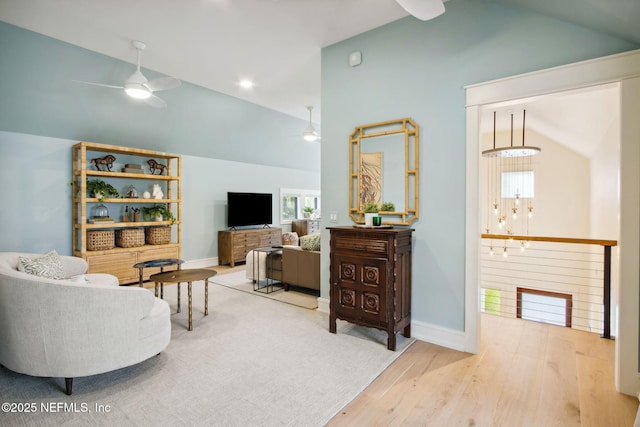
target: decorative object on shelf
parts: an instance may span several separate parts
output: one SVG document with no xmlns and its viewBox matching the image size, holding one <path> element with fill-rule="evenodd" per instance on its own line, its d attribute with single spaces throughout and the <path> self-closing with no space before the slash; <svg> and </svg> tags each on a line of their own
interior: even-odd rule
<svg viewBox="0 0 640 427">
<path fill-rule="evenodd" d="M 395 212 L 395 204 L 391 202 L 383 202 L 380 207 L 380 211 L 383 212 Z"/>
<path fill-rule="evenodd" d="M 142 210 L 144 216 L 146 220 L 160 221 L 167 220 L 174 224 L 175 220 L 172 212 L 168 209 L 166 205 L 156 204 L 150 207 L 143 207 Z"/>
<path fill-rule="evenodd" d="M 138 198 L 138 192 L 136 188 L 132 185 L 129 185 L 127 191 L 126 196 L 129 198 Z"/>
<path fill-rule="evenodd" d="M 152 192 L 153 198 L 159 200 L 164 198 L 164 194 L 161 189 L 159 184 L 155 184 L 154 183 Z"/>
<path fill-rule="evenodd" d="M 171 228 L 167 226 L 161 226 L 159 227 L 149 227 L 145 228 L 145 240 L 147 244 L 154 245 L 161 245 L 168 244 L 171 240 Z"/>
<path fill-rule="evenodd" d="M 109 215 L 108 208 L 103 204 L 99 204 L 101 205 L 96 206 L 94 213 L 95 213 L 94 218 L 102 218 L 109 217 Z"/>
<path fill-rule="evenodd" d="M 106 197 L 112 196 L 117 198 L 119 195 L 118 191 L 112 185 L 105 182 L 99 179 L 95 180 L 87 181 L 86 186 L 88 194 L 96 198 L 100 201 Z"/>
<path fill-rule="evenodd" d="M 525 128 L 526 110 L 523 110 L 522 123 L 522 144 L 515 146 L 513 139 L 513 123 L 514 113 L 510 114 L 511 119 L 510 146 L 496 148 L 496 110 L 493 115 L 493 148 L 482 151 L 482 156 L 488 160 L 487 167 L 487 195 L 486 234 L 493 234 L 493 226 L 497 225 L 498 231 L 510 235 L 515 234 L 516 228 L 521 227 L 520 235 L 529 235 L 529 221 L 533 215 L 533 190 L 534 168 L 533 157 L 542 151 L 539 147 L 525 145 Z M 521 247 L 522 252 L 529 246 L 529 241 L 524 241 Z M 507 256 L 506 245 L 502 256 Z M 522 209 L 526 215 L 519 215 Z"/>
<path fill-rule="evenodd" d="M 140 220 L 140 210 L 136 208 L 134 208 L 133 210 L 132 208 L 133 214 L 133 221 L 135 222 L 139 222 Z"/>
<path fill-rule="evenodd" d="M 312 207 L 305 207 L 303 210 L 303 214 L 304 218 L 311 218 L 315 212 L 315 209 Z"/>
<path fill-rule="evenodd" d="M 144 171 L 141 164 L 125 164 L 125 166 L 122 170 L 122 172 L 127 173 L 131 173 L 144 174 Z"/>
<path fill-rule="evenodd" d="M 365 204 L 362 209 L 363 209 L 365 220 L 365 225 L 369 226 L 373 225 L 373 218 L 375 217 L 379 217 L 378 214 L 379 208 L 377 204 L 372 201 Z"/>
<path fill-rule="evenodd" d="M 143 198 L 146 199 L 150 199 L 151 197 L 151 193 L 148 191 L 144 191 L 142 195 Z"/>
<path fill-rule="evenodd" d="M 109 216 L 108 208 L 105 205 L 101 204 L 94 208 L 94 216 L 88 220 L 89 223 L 96 224 L 114 223 L 116 221 Z"/>
<path fill-rule="evenodd" d="M 153 159 L 149 159 L 147 162 L 150 168 L 150 172 L 152 175 L 155 174 L 155 171 L 159 171 L 158 175 L 164 175 L 166 170 L 166 166 L 160 163 Z"/>
<path fill-rule="evenodd" d="M 123 229 L 119 229 L 115 231 L 115 242 L 116 246 L 124 248 L 128 248 L 135 247 L 144 246 L 145 242 L 145 235 L 144 228 L 127 228 Z"/>
<path fill-rule="evenodd" d="M 125 206 L 125 208 L 123 216 L 123 222 L 128 222 L 130 221 L 129 210 L 128 206 Z"/>
<path fill-rule="evenodd" d="M 114 230 L 88 230 L 87 233 L 87 241 L 86 245 L 88 251 L 105 250 L 114 248 L 115 243 L 115 239 Z"/>
<path fill-rule="evenodd" d="M 373 226 L 381 226 L 381 222 L 382 218 L 379 216 L 375 216 L 372 218 L 372 222 Z"/>
<path fill-rule="evenodd" d="M 99 167 L 103 165 L 105 166 L 107 171 L 111 172 L 111 168 L 116 159 L 113 155 L 107 155 L 101 158 L 95 158 L 91 160 L 91 161 L 99 172 L 100 171 L 103 170 Z"/>
</svg>

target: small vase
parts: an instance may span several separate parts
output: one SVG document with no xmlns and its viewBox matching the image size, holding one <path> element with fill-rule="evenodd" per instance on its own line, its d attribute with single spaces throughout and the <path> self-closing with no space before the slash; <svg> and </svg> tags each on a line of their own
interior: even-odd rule
<svg viewBox="0 0 640 427">
<path fill-rule="evenodd" d="M 365 213 L 365 225 L 370 226 L 374 225 L 373 224 L 373 218 L 379 215 L 377 214 L 379 213 Z"/>
</svg>

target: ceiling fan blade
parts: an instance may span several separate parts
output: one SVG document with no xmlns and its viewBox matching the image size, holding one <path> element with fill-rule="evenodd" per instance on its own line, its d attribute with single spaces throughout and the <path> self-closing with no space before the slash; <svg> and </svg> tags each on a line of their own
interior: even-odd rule
<svg viewBox="0 0 640 427">
<path fill-rule="evenodd" d="M 75 82 L 81 83 L 89 85 L 104 87 L 118 89 L 124 89 L 124 87 L 122 86 L 111 85 L 99 83 L 82 81 L 78 80 L 72 80 Z"/>
<path fill-rule="evenodd" d="M 442 0 L 396 0 L 406 11 L 418 19 L 425 21 L 432 19 L 444 13 L 446 11 Z"/>
<path fill-rule="evenodd" d="M 162 77 L 146 82 L 145 85 L 151 92 L 173 89 L 178 87 L 182 84 L 180 80 L 172 77 Z"/>
<path fill-rule="evenodd" d="M 155 108 L 165 108 L 167 107 L 167 103 L 162 99 L 152 94 L 151 95 L 151 96 L 143 100 L 147 103 L 147 104 Z"/>
</svg>

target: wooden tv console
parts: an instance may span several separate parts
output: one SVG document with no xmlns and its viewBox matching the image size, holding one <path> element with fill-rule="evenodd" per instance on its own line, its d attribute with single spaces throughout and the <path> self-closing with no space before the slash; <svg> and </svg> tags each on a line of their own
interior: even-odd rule
<svg viewBox="0 0 640 427">
<path fill-rule="evenodd" d="M 230 264 L 233 268 L 237 262 L 245 262 L 247 253 L 256 248 L 275 245 L 282 245 L 282 228 L 251 228 L 253 229 L 225 230 L 218 232 L 218 265 Z"/>
</svg>

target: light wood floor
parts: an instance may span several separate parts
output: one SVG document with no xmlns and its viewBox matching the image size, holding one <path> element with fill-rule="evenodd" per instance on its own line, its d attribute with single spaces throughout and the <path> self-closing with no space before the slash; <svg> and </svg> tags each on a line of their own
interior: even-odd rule
<svg viewBox="0 0 640 427">
<path fill-rule="evenodd" d="M 491 426 L 601 426 L 606 427 L 633 426 L 638 406 L 638 399 L 617 393 L 614 386 L 613 373 L 614 342 L 601 338 L 596 334 L 533 322 L 484 314 L 481 318 L 482 326 L 480 353 L 473 355 L 418 341 L 402 355 L 353 401 L 329 422 L 328 426 Z"/>
</svg>

